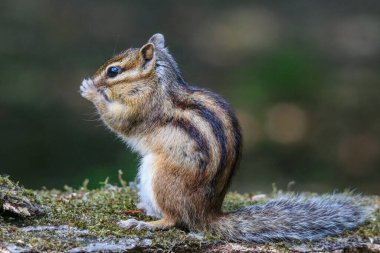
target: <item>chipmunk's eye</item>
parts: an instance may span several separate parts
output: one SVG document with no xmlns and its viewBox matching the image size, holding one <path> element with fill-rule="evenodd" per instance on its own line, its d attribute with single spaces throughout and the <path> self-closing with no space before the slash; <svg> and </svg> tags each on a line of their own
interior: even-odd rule
<svg viewBox="0 0 380 253">
<path fill-rule="evenodd" d="M 113 67 L 108 68 L 107 72 L 107 76 L 113 78 L 111 77 L 115 77 L 116 76 L 122 72 L 122 69 L 121 68 L 116 66 L 111 66 Z"/>
</svg>

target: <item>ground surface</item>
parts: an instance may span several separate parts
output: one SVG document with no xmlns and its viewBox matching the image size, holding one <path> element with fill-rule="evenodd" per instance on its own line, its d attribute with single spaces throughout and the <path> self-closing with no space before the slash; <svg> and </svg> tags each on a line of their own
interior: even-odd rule
<svg viewBox="0 0 380 253">
<path fill-rule="evenodd" d="M 50 190 L 30 191 L 18 186 L 5 177 L 0 177 L 0 252 L 136 252 L 287 252 L 319 252 L 323 251 L 348 252 L 380 252 L 380 213 L 379 208 L 367 224 L 354 231 L 348 232 L 339 237 L 326 239 L 318 242 L 308 243 L 294 242 L 263 244 L 250 244 L 230 243 L 222 241 L 209 235 L 190 233 L 176 229 L 152 232 L 120 229 L 117 225 L 118 220 L 132 218 L 150 220 L 135 208 L 136 195 L 133 189 L 125 186 L 125 182 L 121 181 L 122 187 L 110 185 L 106 182 L 101 188 L 94 190 L 88 190 L 85 184 L 79 189 L 73 189 L 66 186 L 64 191 Z M 224 205 L 225 210 L 233 210 L 240 207 L 268 200 L 277 193 L 268 196 L 255 194 L 245 194 L 229 193 Z M 374 197 L 364 197 L 377 209 L 380 205 L 380 198 Z"/>
</svg>

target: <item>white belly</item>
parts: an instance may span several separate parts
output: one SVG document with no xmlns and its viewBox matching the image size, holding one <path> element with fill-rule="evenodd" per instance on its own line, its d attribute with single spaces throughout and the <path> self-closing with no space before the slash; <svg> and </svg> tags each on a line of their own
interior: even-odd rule
<svg viewBox="0 0 380 253">
<path fill-rule="evenodd" d="M 147 214 L 147 215 L 159 218 L 163 217 L 162 216 L 161 212 L 158 207 L 156 201 L 153 190 L 153 186 L 154 170 L 153 172 L 154 157 L 152 154 L 148 154 L 143 157 L 140 165 L 138 174 L 139 184 L 139 193 L 140 201 L 142 204 L 142 208 L 144 208 Z"/>
</svg>

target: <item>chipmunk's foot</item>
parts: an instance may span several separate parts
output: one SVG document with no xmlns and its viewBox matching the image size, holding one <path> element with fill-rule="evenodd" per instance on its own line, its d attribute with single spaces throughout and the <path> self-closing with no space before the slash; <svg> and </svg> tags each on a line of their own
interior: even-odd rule
<svg viewBox="0 0 380 253">
<path fill-rule="evenodd" d="M 118 225 L 122 228 L 127 229 L 131 229 L 133 228 L 139 230 L 163 230 L 171 228 L 175 226 L 175 223 L 164 219 L 149 222 L 141 221 L 134 219 L 129 219 L 127 220 L 122 220 L 118 222 Z"/>
<path fill-rule="evenodd" d="M 120 225 L 118 226 L 125 229 L 131 229 L 133 228 L 139 230 L 155 230 L 156 228 L 148 223 L 148 222 L 136 220 L 137 219 L 129 219 L 127 220 L 121 220 L 116 224 Z"/>
</svg>

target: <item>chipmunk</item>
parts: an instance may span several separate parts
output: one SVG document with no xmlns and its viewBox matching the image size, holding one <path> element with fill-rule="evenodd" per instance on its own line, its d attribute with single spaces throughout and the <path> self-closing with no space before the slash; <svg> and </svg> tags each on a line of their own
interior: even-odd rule
<svg viewBox="0 0 380 253">
<path fill-rule="evenodd" d="M 242 138 L 238 120 L 229 105 L 222 97 L 208 90 L 190 86 L 183 78 L 176 62 L 165 46 L 164 35 L 154 34 L 142 48 L 131 48 L 113 57 L 97 70 L 94 76 L 83 81 L 80 87 L 81 95 L 93 103 L 105 124 L 142 157 L 138 173 L 140 205 L 149 215 L 159 219 L 155 221 L 147 222 L 132 219 L 120 221 L 119 226 L 128 229 L 166 229 L 176 226 L 198 231 L 206 231 L 232 241 L 268 242 L 274 240 L 315 240 L 331 235 L 336 235 L 347 229 L 353 229 L 365 221 L 369 213 L 368 209 L 362 206 L 354 198 L 339 194 L 323 197 L 284 196 L 265 203 L 251 206 L 229 213 L 222 212 L 222 204 L 232 177 L 238 166 L 241 154 Z"/>
</svg>

